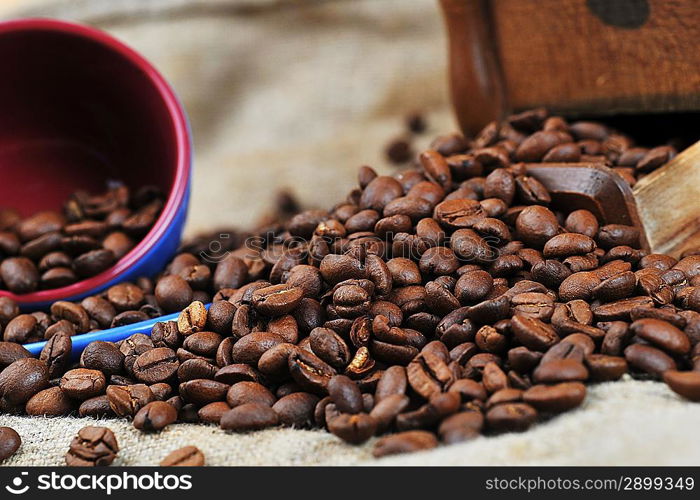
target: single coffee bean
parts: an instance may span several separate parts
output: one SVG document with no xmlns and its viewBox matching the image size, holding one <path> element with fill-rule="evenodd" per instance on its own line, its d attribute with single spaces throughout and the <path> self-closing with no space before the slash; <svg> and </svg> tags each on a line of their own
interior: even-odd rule
<svg viewBox="0 0 700 500">
<path fill-rule="evenodd" d="M 166 312 L 174 312 L 179 311 L 188 306 L 192 300 L 193 294 L 191 287 L 181 276 L 171 275 L 159 279 L 156 285 L 155 294 L 158 305 Z"/>
<path fill-rule="evenodd" d="M 362 395 L 357 385 L 349 378 L 343 375 L 336 375 L 329 380 L 328 385 L 328 392 L 333 402 L 341 413 L 355 414 L 360 413 L 363 409 Z"/>
<path fill-rule="evenodd" d="M 108 328 L 116 314 L 116 310 L 112 303 L 102 297 L 92 296 L 84 299 L 81 303 L 81 305 L 88 314 L 90 318 L 95 320 L 101 328 Z"/>
<path fill-rule="evenodd" d="M 550 386 L 542 385 L 536 385 L 527 390 L 523 394 L 523 401 L 541 412 L 554 413 L 558 413 L 566 411 L 579 406 L 584 400 L 586 393 L 586 388 L 581 382 L 565 382 Z"/>
<path fill-rule="evenodd" d="M 543 383 L 547 384 L 563 382 L 584 381 L 589 378 L 589 372 L 580 360 L 572 359 L 560 359 L 545 362 L 543 361 L 533 373 L 533 381 L 536 383 Z"/>
<path fill-rule="evenodd" d="M 75 408 L 75 402 L 59 387 L 50 387 L 39 392 L 30 398 L 25 407 L 25 411 L 28 415 L 39 416 L 61 416 L 69 414 Z"/>
<path fill-rule="evenodd" d="M 667 370 L 676 370 L 677 366 L 675 361 L 661 350 L 648 345 L 638 344 L 633 344 L 624 349 L 624 356 L 630 366 L 636 370 L 659 377 Z"/>
<path fill-rule="evenodd" d="M 663 373 L 663 380 L 673 391 L 687 399 L 693 401 L 700 401 L 700 372 L 694 371 L 682 372 L 675 370 L 668 370 Z"/>
<path fill-rule="evenodd" d="M 105 390 L 106 384 L 106 380 L 104 375 L 101 371 L 82 368 L 67 371 L 60 380 L 60 388 L 65 394 L 74 399 L 83 400 L 99 395 Z"/>
<path fill-rule="evenodd" d="M 34 263 L 29 259 L 25 257 L 11 257 L 3 260 L 0 266 L 0 277 L 5 286 L 12 292 L 18 294 L 23 294 L 32 292 L 37 289 L 39 282 L 39 273 Z"/>
<path fill-rule="evenodd" d="M 315 394 L 325 395 L 331 378 L 336 375 L 336 371 L 329 365 L 313 354 L 302 349 L 298 349 L 293 351 L 289 354 L 288 361 L 289 372 L 294 380 L 304 389 Z"/>
<path fill-rule="evenodd" d="M 24 358 L 13 362 L 0 373 L 0 408 L 4 411 L 12 411 L 23 405 L 35 394 L 46 387 L 48 384 L 48 367 L 46 362 L 33 358 Z"/>
<path fill-rule="evenodd" d="M 109 288 L 107 292 L 107 300 L 115 307 L 117 311 L 123 311 L 137 309 L 143 302 L 145 297 L 143 291 L 136 285 L 129 283 L 120 283 Z"/>
<path fill-rule="evenodd" d="M 154 401 L 147 404 L 138 411 L 134 417 L 133 425 L 137 429 L 145 431 L 158 431 L 177 421 L 177 411 L 173 406 L 163 401 Z"/>
<path fill-rule="evenodd" d="M 349 414 L 342 413 L 327 421 L 328 429 L 330 432 L 345 441 L 352 444 L 360 444 L 366 441 L 373 436 L 376 431 L 377 423 L 372 417 L 365 413 Z"/>
<path fill-rule="evenodd" d="M 233 346 L 231 356 L 234 363 L 244 363 L 256 366 L 262 355 L 267 351 L 277 345 L 284 343 L 284 339 L 280 336 L 269 332 L 256 332 L 245 336 L 237 341 Z"/>
<path fill-rule="evenodd" d="M 180 394 L 185 402 L 193 403 L 201 406 L 216 401 L 224 400 L 229 389 L 229 385 L 217 381 L 206 379 L 193 379 L 180 384 L 178 389 Z"/>
<path fill-rule="evenodd" d="M 195 333 L 204 329 L 208 318 L 207 311 L 203 303 L 198 301 L 194 301 L 185 308 L 179 315 L 177 321 L 177 326 L 180 333 L 186 336 Z"/>
<path fill-rule="evenodd" d="M 650 318 L 644 318 L 633 322 L 630 326 L 631 331 L 640 338 L 649 342 L 661 348 L 669 353 L 682 355 L 690 352 L 691 344 L 689 338 L 684 332 L 666 321 Z"/>
<path fill-rule="evenodd" d="M 531 405 L 524 403 L 504 403 L 495 406 L 488 410 L 485 417 L 487 425 L 489 428 L 497 432 L 521 432 L 526 430 L 534 424 L 538 415 L 536 410 Z"/>
<path fill-rule="evenodd" d="M 101 395 L 86 400 L 81 403 L 79 407 L 78 412 L 81 417 L 92 417 L 96 418 L 107 417 L 112 417 L 116 415 L 112 410 L 109 404 L 109 398 L 105 395 Z"/>
<path fill-rule="evenodd" d="M 120 417 L 133 417 L 142 408 L 147 404 L 154 400 L 155 396 L 148 386 L 141 384 L 119 386 L 117 385 L 109 385 L 106 389 L 106 394 L 108 398 L 110 407 L 115 414 Z"/>
<path fill-rule="evenodd" d="M 396 454 L 407 453 L 435 448 L 438 443 L 435 435 L 427 431 L 413 430 L 390 435 L 382 438 L 377 441 L 373 450 L 373 456 L 377 458 Z"/>
<path fill-rule="evenodd" d="M 84 350 L 80 358 L 83 367 L 100 371 L 107 376 L 120 373 L 123 367 L 124 355 L 114 343 L 102 341 L 93 341 Z M 71 352 L 69 347 L 68 352 Z"/>
<path fill-rule="evenodd" d="M 168 380 L 177 372 L 180 364 L 175 352 L 171 349 L 166 347 L 159 347 L 147 351 L 137 357 L 132 367 L 135 378 L 144 383 L 151 384 Z"/>
<path fill-rule="evenodd" d="M 66 465 L 71 466 L 103 466 L 110 465 L 114 460 L 119 450 L 119 448 L 116 438 L 111 430 L 104 427 L 88 426 L 81 429 L 71 443 L 68 451 L 65 456 Z"/>
<path fill-rule="evenodd" d="M 298 306 L 303 296 L 303 291 L 301 288 L 293 287 L 284 284 L 282 285 L 275 285 L 257 290 L 252 294 L 252 302 L 255 309 L 262 314 L 273 316 L 277 316 L 289 313 Z"/>
<path fill-rule="evenodd" d="M 515 337 L 526 347 L 535 350 L 544 351 L 560 340 L 557 334 L 553 327 L 535 318 L 516 314 L 511 321 L 511 328 Z"/>
<path fill-rule="evenodd" d="M 234 384 L 229 388 L 226 397 L 227 404 L 232 408 L 248 403 L 252 403 L 264 405 L 272 407 L 276 401 L 275 397 L 266 387 L 259 383 L 250 381 L 242 381 Z"/>
<path fill-rule="evenodd" d="M 465 412 L 457 413 L 443 420 L 439 427 L 438 432 L 442 441 L 447 444 L 451 444 L 465 441 L 473 439 L 479 436 L 484 425 L 484 417 L 482 413 L 477 411 L 467 411 Z"/>
<path fill-rule="evenodd" d="M 82 254 L 75 258 L 73 262 L 73 269 L 79 277 L 84 278 L 94 276 L 106 270 L 113 265 L 116 259 L 112 251 L 107 249 L 97 249 Z"/>
<path fill-rule="evenodd" d="M 76 332 L 81 333 L 87 332 L 90 327 L 90 319 L 87 312 L 80 305 L 65 301 L 57 301 L 52 304 L 50 309 L 53 317 L 57 319 L 64 319 L 70 322 L 75 326 Z"/>
<path fill-rule="evenodd" d="M 592 380 L 601 381 L 617 380 L 623 376 L 628 370 L 627 362 L 624 358 L 616 356 L 611 356 L 603 354 L 591 354 L 584 358 Z"/>
<path fill-rule="evenodd" d="M 196 467 L 203 466 L 205 462 L 205 458 L 202 452 L 197 447 L 189 445 L 174 451 L 167 455 L 159 464 L 161 467 L 180 466 L 192 466 Z"/>
<path fill-rule="evenodd" d="M 225 430 L 236 432 L 245 432 L 259 430 L 278 425 L 279 421 L 278 415 L 270 406 L 253 403 L 246 403 L 230 410 L 221 417 L 220 423 L 220 427 Z"/>
<path fill-rule="evenodd" d="M 2 426 L 4 427 L 0 427 L 0 461 L 3 461 L 15 454 L 21 445 L 21 438 L 17 432 L 13 428 Z"/>
<path fill-rule="evenodd" d="M 31 353 L 24 347 L 14 342 L 0 342 L 0 370 L 1 370 L 8 366 L 18 359 L 22 359 L 32 357 Z"/>
<path fill-rule="evenodd" d="M 312 394 L 305 392 L 295 392 L 279 399 L 271 408 L 277 413 L 280 425 L 298 428 L 308 428 L 313 426 L 314 420 L 314 410 L 319 401 L 318 397 Z"/>
</svg>

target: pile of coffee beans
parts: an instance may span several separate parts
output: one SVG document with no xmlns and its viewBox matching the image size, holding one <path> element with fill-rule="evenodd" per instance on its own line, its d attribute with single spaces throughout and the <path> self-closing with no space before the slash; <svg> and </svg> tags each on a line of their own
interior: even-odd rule
<svg viewBox="0 0 700 500">
<path fill-rule="evenodd" d="M 0 209 L 0 287 L 16 294 L 25 294 L 38 290 L 59 288 L 103 272 L 124 256 L 144 237 L 156 220 L 163 206 L 163 195 L 157 188 L 151 187 L 142 188 L 132 194 L 125 185 L 117 183 L 101 194 L 93 195 L 83 192 L 75 192 L 65 204 L 63 212 L 45 211 L 23 218 L 13 209 Z"/>
<path fill-rule="evenodd" d="M 359 170 L 359 186 L 330 210 L 308 210 L 247 236 L 234 232 L 212 245 L 202 238 L 184 248 L 158 277 L 118 285 L 78 304 L 57 301 L 47 313 L 20 314 L 11 301 L 0 301 L 0 318 L 5 342 L 0 343 L 0 410 L 35 415 L 67 415 L 128 418 L 143 432 L 156 432 L 178 421 L 216 424 L 226 431 L 244 432 L 278 426 L 325 429 L 349 443 L 362 443 L 375 436 L 374 456 L 421 450 L 492 434 L 523 431 L 540 421 L 580 406 L 586 397 L 586 384 L 616 380 L 626 374 L 643 379 L 664 379 L 677 394 L 700 401 L 700 252 L 689 252 L 680 259 L 641 251 L 639 228 L 602 222 L 590 211 L 554 206 L 546 187 L 529 175 L 522 162 L 598 161 L 612 165 L 631 182 L 673 157 L 673 150 L 665 146 L 643 150 L 601 124 L 566 121 L 537 109 L 488 126 L 472 140 L 455 135 L 441 137 L 419 156 L 420 167 L 384 177 L 366 166 Z M 137 334 L 119 343 L 92 342 L 75 365 L 70 363 L 71 335 L 180 309 L 179 320 L 157 323 L 150 336 Z M 110 461 L 116 452 L 116 439 L 105 431 L 87 430 L 76 438 L 66 459 L 71 463 Z M 38 338 L 49 339 L 39 359 L 33 359 L 19 343 Z M 165 461 L 199 463 L 198 451 L 186 448 Z"/>
</svg>

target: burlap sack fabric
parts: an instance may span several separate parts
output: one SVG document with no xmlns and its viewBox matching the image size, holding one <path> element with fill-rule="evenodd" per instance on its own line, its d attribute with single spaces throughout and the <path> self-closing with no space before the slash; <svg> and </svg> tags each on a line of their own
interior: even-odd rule
<svg viewBox="0 0 700 500">
<path fill-rule="evenodd" d="M 354 186 L 357 166 L 368 163 L 383 173 L 392 171 L 380 154 L 386 141 L 401 132 L 402 115 L 417 108 L 429 111 L 430 129 L 416 147 L 424 146 L 429 136 L 455 129 L 449 108 L 445 75 L 445 42 L 435 0 L 25 0 L 0 0 L 0 17 L 53 16 L 91 24 L 112 33 L 150 58 L 172 83 L 188 111 L 194 133 L 195 147 L 194 186 L 187 232 L 191 234 L 221 226 L 246 226 L 253 222 L 273 198 L 275 187 L 290 186 L 306 206 L 330 207 Z M 107 424 L 115 433 L 122 448 L 114 465 L 155 465 L 171 450 L 193 443 L 203 450 L 210 465 L 469 464 L 695 464 L 700 461 L 700 436 L 691 431 L 700 419 L 700 406 L 682 401 L 661 384 L 629 380 L 592 387 L 583 407 L 524 433 L 490 437 L 423 453 L 374 461 L 371 457 L 372 441 L 361 447 L 348 446 L 326 432 L 277 429 L 242 435 L 227 435 L 214 426 L 178 424 L 158 434 L 142 434 L 125 421 L 70 418 L 34 418 L 0 415 L 0 425 L 10 425 L 23 436 L 22 449 L 2 465 L 60 465 L 71 438 L 83 425 Z"/>
</svg>

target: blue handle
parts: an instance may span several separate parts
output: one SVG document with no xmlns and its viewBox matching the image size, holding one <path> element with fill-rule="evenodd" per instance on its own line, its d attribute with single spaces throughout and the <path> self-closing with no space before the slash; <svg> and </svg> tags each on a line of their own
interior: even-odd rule
<svg viewBox="0 0 700 500">
<path fill-rule="evenodd" d="M 138 333 L 150 335 L 153 327 L 157 322 L 176 321 L 180 313 L 174 313 L 172 314 L 163 316 L 132 324 L 84 334 L 72 336 L 72 355 L 73 359 L 77 359 L 90 342 L 99 340 L 102 341 L 117 342 L 127 338 L 132 335 Z M 45 345 L 47 341 L 43 341 L 23 345 L 33 356 L 38 356 Z M 211 304 L 206 304 L 207 311 Z"/>
</svg>

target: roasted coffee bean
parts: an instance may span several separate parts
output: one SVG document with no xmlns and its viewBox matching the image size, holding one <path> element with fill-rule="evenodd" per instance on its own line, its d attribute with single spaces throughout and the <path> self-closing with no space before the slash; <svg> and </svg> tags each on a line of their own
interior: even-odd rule
<svg viewBox="0 0 700 500">
<path fill-rule="evenodd" d="M 75 258 L 73 262 L 73 269 L 79 277 L 89 277 L 100 273 L 106 270 L 113 265 L 115 261 L 115 257 L 112 251 L 107 249 L 97 249 L 82 254 Z"/>
<path fill-rule="evenodd" d="M 4 427 L 0 427 L 0 461 L 3 461 L 15 454 L 21 445 L 21 438 L 17 432 L 13 428 L 2 426 Z"/>
<path fill-rule="evenodd" d="M 39 392 L 30 398 L 25 407 L 25 411 L 28 415 L 39 416 L 61 416 L 69 414 L 74 408 L 75 404 L 73 400 L 59 387 L 50 387 Z"/>
<path fill-rule="evenodd" d="M 219 425 L 222 416 L 231 409 L 227 403 L 222 401 L 217 401 L 207 404 L 198 410 L 198 417 L 201 422 Z"/>
<path fill-rule="evenodd" d="M 193 294 L 191 287 L 181 276 L 171 275 L 159 279 L 156 285 L 155 294 L 158 305 L 166 312 L 174 312 L 179 311 L 188 306 L 192 300 Z"/>
<path fill-rule="evenodd" d="M 486 423 L 489 428 L 497 432 L 521 432 L 526 430 L 533 425 L 536 420 L 538 415 L 536 410 L 528 404 L 522 403 L 504 403 L 495 406 L 488 410 L 485 417 Z"/>
<path fill-rule="evenodd" d="M 110 288 L 107 292 L 107 298 L 112 305 L 119 311 L 133 310 L 138 308 L 143 302 L 145 297 L 143 291 L 137 286 L 130 283 L 121 283 Z"/>
<path fill-rule="evenodd" d="M 516 314 L 511 321 L 511 328 L 515 337 L 526 347 L 534 350 L 543 351 L 555 344 L 560 339 L 552 326 L 532 317 Z"/>
<path fill-rule="evenodd" d="M 666 370 L 676 370 L 677 366 L 675 361 L 661 350 L 651 346 L 640 344 L 633 344 L 624 349 L 624 356 L 630 366 L 636 370 L 655 376 L 661 376 Z"/>
<path fill-rule="evenodd" d="M 189 445 L 174 451 L 167 455 L 159 464 L 161 467 L 182 466 L 203 466 L 205 462 L 205 459 L 203 454 L 197 447 Z"/>
<path fill-rule="evenodd" d="M 86 297 L 81 303 L 81 305 L 85 310 L 91 319 L 95 320 L 101 328 L 109 328 L 116 313 L 115 307 L 107 300 L 97 296 Z"/>
<path fill-rule="evenodd" d="M 516 233 L 523 242 L 536 248 L 543 248 L 548 241 L 559 233 L 560 229 L 558 220 L 552 211 L 545 207 L 536 205 L 527 207 L 518 215 L 515 223 Z"/>
<path fill-rule="evenodd" d="M 101 371 L 82 368 L 67 371 L 60 380 L 60 388 L 65 394 L 74 399 L 83 400 L 99 395 L 105 390 L 106 384 L 106 380 L 104 375 Z"/>
<path fill-rule="evenodd" d="M 350 350 L 345 341 L 337 334 L 333 330 L 326 328 L 316 328 L 310 332 L 310 346 L 314 354 L 327 363 L 338 370 L 342 370 L 349 364 L 351 355 Z"/>
<path fill-rule="evenodd" d="M 194 301 L 185 308 L 178 316 L 177 325 L 178 329 L 181 334 L 186 336 L 195 333 L 204 329 L 208 318 L 207 311 L 203 303 L 198 301 Z"/>
<path fill-rule="evenodd" d="M 155 397 L 149 387 L 143 384 L 136 384 L 123 386 L 113 385 L 107 386 L 106 391 L 110 407 L 117 416 L 124 417 L 132 417 L 143 407 L 155 399 Z"/>
<path fill-rule="evenodd" d="M 232 408 L 248 403 L 255 403 L 272 407 L 277 400 L 272 393 L 260 383 L 249 381 L 242 381 L 236 383 L 229 388 L 226 397 L 227 404 Z"/>
<path fill-rule="evenodd" d="M 109 404 L 109 400 L 106 394 L 85 400 L 81 403 L 78 412 L 81 417 L 85 417 L 87 416 L 97 418 L 111 416 L 115 416 L 115 414 L 112 410 Z"/>
<path fill-rule="evenodd" d="M 8 366 L 18 359 L 33 357 L 30 352 L 22 346 L 13 342 L 0 342 L 0 370 L 1 370 Z"/>
<path fill-rule="evenodd" d="M 636 320 L 630 327 L 631 331 L 640 338 L 657 346 L 670 353 L 682 355 L 690 352 L 691 344 L 689 338 L 685 333 L 668 322 L 650 318 Z"/>
<path fill-rule="evenodd" d="M 23 294 L 32 292 L 37 289 L 39 282 L 39 274 L 35 265 L 32 261 L 25 257 L 11 257 L 3 260 L 0 266 L 0 277 L 5 286 L 12 292 L 18 294 Z"/>
<path fill-rule="evenodd" d="M 397 454 L 426 450 L 436 447 L 438 443 L 434 434 L 425 431 L 413 430 L 390 435 L 382 438 L 377 441 L 373 450 L 373 455 L 377 458 Z"/>
<path fill-rule="evenodd" d="M 293 350 L 289 355 L 288 360 L 289 371 L 292 377 L 301 387 L 310 392 L 323 395 L 327 392 L 328 384 L 336 372 L 332 367 L 313 354 L 302 349 Z"/>
<path fill-rule="evenodd" d="M 587 369 L 581 361 L 576 359 L 543 360 L 542 362 L 533 373 L 533 381 L 536 383 L 542 383 L 549 384 L 562 382 L 583 381 L 589 378 L 589 373 Z"/>
<path fill-rule="evenodd" d="M 442 441 L 447 444 L 451 444 L 465 441 L 473 439 L 479 436 L 484 425 L 484 417 L 482 413 L 477 411 L 467 411 L 452 415 L 442 421 L 439 427 L 438 432 Z"/>
<path fill-rule="evenodd" d="M 282 284 L 263 288 L 255 291 L 252 296 L 252 302 L 255 309 L 262 314 L 273 316 L 277 316 L 291 312 L 299 303 L 303 297 L 303 289 Z"/>
<path fill-rule="evenodd" d="M 193 403 L 197 405 L 202 406 L 212 402 L 224 400 L 229 389 L 229 385 L 217 381 L 206 379 L 193 379 L 180 384 L 178 388 L 180 394 L 185 402 Z"/>
<path fill-rule="evenodd" d="M 136 379 L 142 382 L 149 384 L 166 381 L 172 377 L 177 371 L 180 364 L 175 352 L 171 349 L 166 347 L 158 347 L 147 351 L 137 357 L 132 367 L 132 371 Z"/>
<path fill-rule="evenodd" d="M 357 385 L 348 377 L 341 375 L 336 375 L 330 379 L 327 386 L 329 395 L 339 411 L 343 413 L 352 414 L 360 413 L 363 409 L 362 395 Z"/>
<path fill-rule="evenodd" d="M 586 394 L 586 388 L 581 382 L 566 382 L 550 386 L 542 385 L 534 386 L 523 393 L 523 399 L 525 402 L 541 412 L 554 413 L 558 413 L 569 410 L 578 406 L 583 402 Z"/>
<path fill-rule="evenodd" d="M 254 332 L 240 339 L 233 345 L 232 352 L 232 359 L 234 363 L 245 363 L 256 366 L 262 355 L 270 349 L 279 344 L 284 343 L 284 339 L 281 336 L 267 332 Z"/>
<path fill-rule="evenodd" d="M 233 319 L 236 309 L 234 305 L 227 301 L 215 301 L 210 307 L 207 316 L 207 321 L 206 328 L 222 335 L 226 335 L 230 334 Z"/>
<path fill-rule="evenodd" d="M 87 332 L 90 327 L 90 318 L 84 308 L 80 305 L 64 301 L 58 301 L 53 303 L 50 309 L 53 317 L 57 319 L 64 319 L 71 322 L 75 326 L 76 332 L 81 333 Z"/>
<path fill-rule="evenodd" d="M 115 344 L 103 341 L 94 341 L 87 346 L 82 353 L 80 359 L 81 365 L 86 368 L 100 371 L 107 376 L 120 373 L 122 369 L 124 359 L 124 355 Z M 71 351 L 69 346 L 68 351 Z"/>
<path fill-rule="evenodd" d="M 597 238 L 598 243 L 604 248 L 611 248 L 617 246 L 624 245 L 634 247 L 638 247 L 640 232 L 636 227 L 617 224 L 610 224 L 601 227 L 598 233 Z"/>
<path fill-rule="evenodd" d="M 663 377 L 664 382 L 675 392 L 683 397 L 692 401 L 700 401 L 700 372 L 694 371 L 682 372 L 671 369 L 664 372 Z"/>
<path fill-rule="evenodd" d="M 69 450 L 65 456 L 66 465 L 71 466 L 103 466 L 110 465 L 114 460 L 119 450 L 119 448 L 116 438 L 110 429 L 103 427 L 88 426 L 81 429 L 71 442 Z"/>
<path fill-rule="evenodd" d="M 398 415 L 402 413 L 406 409 L 409 404 L 409 398 L 402 394 L 391 394 L 386 396 L 373 407 L 368 415 L 376 422 L 377 428 L 377 432 L 382 432 L 389 428 L 395 421 Z"/>
<path fill-rule="evenodd" d="M 591 380 L 601 381 L 618 380 L 628 370 L 627 361 L 621 357 L 602 354 L 590 354 L 584 359 L 587 365 Z"/>
<path fill-rule="evenodd" d="M 17 409 L 25 403 L 35 394 L 46 387 L 49 381 L 48 374 L 48 367 L 46 362 L 33 358 L 26 358 L 16 360 L 0 372 L 0 408 L 4 411 L 12 411 Z"/>
<path fill-rule="evenodd" d="M 171 405 L 163 401 L 154 401 L 147 404 L 138 411 L 134 417 L 133 425 L 137 429 L 144 431 L 158 431 L 177 421 L 177 410 Z"/>
<path fill-rule="evenodd" d="M 221 417 L 220 422 L 221 429 L 237 432 L 245 432 L 263 429 L 269 427 L 275 426 L 279 424 L 279 418 L 276 412 L 270 406 L 253 403 L 246 403 L 230 410 Z"/>
<path fill-rule="evenodd" d="M 313 426 L 314 420 L 314 410 L 319 401 L 318 396 L 304 392 L 295 392 L 279 399 L 271 408 L 277 413 L 280 425 L 298 428 L 307 428 Z"/>
<path fill-rule="evenodd" d="M 352 444 L 360 444 L 366 441 L 376 433 L 377 423 L 372 417 L 365 413 L 358 413 L 356 414 L 341 414 L 327 421 L 328 430 L 333 434 L 345 441 Z"/>
</svg>

